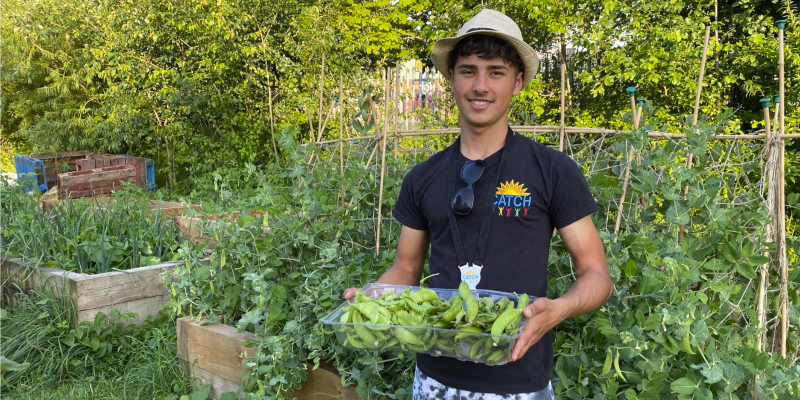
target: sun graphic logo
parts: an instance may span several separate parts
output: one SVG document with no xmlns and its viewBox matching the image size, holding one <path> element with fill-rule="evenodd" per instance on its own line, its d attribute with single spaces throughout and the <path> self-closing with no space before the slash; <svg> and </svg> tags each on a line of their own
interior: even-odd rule
<svg viewBox="0 0 800 400">
<path fill-rule="evenodd" d="M 524 184 L 514 182 L 514 180 L 509 181 L 501 184 L 496 193 L 498 195 L 529 196 L 529 194 L 524 187 Z"/>
<path fill-rule="evenodd" d="M 505 217 L 527 217 L 531 204 L 531 198 L 530 194 L 521 182 L 516 182 L 512 180 L 501 184 L 497 189 L 496 194 L 496 199 L 494 205 L 494 211 L 497 215 Z"/>
</svg>

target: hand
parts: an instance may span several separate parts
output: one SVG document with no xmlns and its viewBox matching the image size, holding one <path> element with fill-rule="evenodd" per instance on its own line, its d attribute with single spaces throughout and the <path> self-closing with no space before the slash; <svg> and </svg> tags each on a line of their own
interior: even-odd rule
<svg viewBox="0 0 800 400">
<path fill-rule="evenodd" d="M 344 290 L 343 295 L 345 300 L 350 300 L 355 297 L 355 296 L 358 291 L 358 289 L 356 288 L 349 288 Z"/>
<path fill-rule="evenodd" d="M 530 347 L 539 341 L 543 335 L 550 331 L 555 326 L 565 319 L 561 316 L 565 314 L 558 300 L 553 300 L 543 297 L 539 297 L 531 304 L 524 309 L 523 315 L 528 318 L 521 335 L 515 345 L 509 361 L 515 361 L 523 357 Z"/>
</svg>

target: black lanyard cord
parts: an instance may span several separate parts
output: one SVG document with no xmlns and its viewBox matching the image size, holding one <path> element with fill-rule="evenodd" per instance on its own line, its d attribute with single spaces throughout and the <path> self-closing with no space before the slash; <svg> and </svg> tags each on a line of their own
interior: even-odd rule
<svg viewBox="0 0 800 400">
<path fill-rule="evenodd" d="M 501 151 L 501 158 L 488 189 L 487 194 L 475 257 L 473 264 L 475 265 L 482 266 L 490 229 L 492 212 L 491 210 L 494 203 L 493 198 L 493 193 L 497 186 L 499 181 L 501 167 L 511 152 L 513 132 L 509 127 L 504 147 Z M 455 215 L 451 204 L 448 203 L 448 216 L 451 233 L 454 243 L 457 257 L 460 266 L 467 265 L 467 261 Z M 457 174 L 457 157 L 460 151 L 460 137 L 458 142 L 454 144 L 451 154 L 451 163 L 448 176 L 448 197 L 451 202 L 455 194 L 455 182 Z"/>
</svg>

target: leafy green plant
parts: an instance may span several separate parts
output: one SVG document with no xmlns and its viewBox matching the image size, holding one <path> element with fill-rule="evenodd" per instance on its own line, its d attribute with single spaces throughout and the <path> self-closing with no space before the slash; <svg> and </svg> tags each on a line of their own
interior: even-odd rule
<svg viewBox="0 0 800 400">
<path fill-rule="evenodd" d="M 711 137 L 727 128 L 730 112 L 686 130 L 687 140 L 649 140 L 644 132 L 655 127 L 656 121 L 624 137 L 600 140 L 572 137 L 565 150 L 586 169 L 589 182 L 602 211 L 594 216 L 604 243 L 616 291 L 611 300 L 594 313 L 564 322 L 554 332 L 556 359 L 552 375 L 558 398 L 708 398 L 745 398 L 756 373 L 761 377 L 758 388 L 765 398 L 783 399 L 798 395 L 799 374 L 793 358 L 785 359 L 755 350 L 757 336 L 764 333 L 768 346 L 774 343 L 774 333 L 759 332 L 755 319 L 758 266 L 768 261 L 775 246 L 764 240 L 764 227 L 770 221 L 760 191 L 763 156 L 761 147 L 743 142 L 714 142 Z M 309 366 L 326 359 L 334 362 L 346 383 L 355 383 L 361 397 L 408 399 L 414 363 L 399 353 L 355 352 L 342 348 L 319 320 L 341 302 L 341 290 L 374 281 L 392 263 L 399 225 L 387 218 L 382 229 L 380 251 L 375 255 L 378 166 L 365 164 L 370 152 L 353 145 L 344 174 L 340 174 L 336 151 L 298 145 L 288 134 L 280 138 L 285 157 L 278 173 L 257 171 L 263 207 L 268 210 L 268 220 L 243 219 L 227 227 L 218 226 L 206 233 L 220 239 L 209 266 L 201 267 L 199 248 L 183 245 L 180 256 L 195 260 L 175 269 L 172 306 L 180 313 L 222 322 L 256 334 L 254 356 L 247 361 L 248 392 L 254 397 L 274 397 L 302 384 Z M 571 285 L 571 263 L 562 243 L 556 239 L 550 258 L 550 297 L 556 297 Z M 408 153 L 398 158 L 388 157 L 383 209 L 392 209 L 403 175 L 417 159 Z M 634 157 L 630 183 L 619 232 L 614 229 L 630 145 L 642 159 Z M 790 333 L 790 350 L 794 352 L 799 333 L 794 325 Z M 790 292 L 797 291 L 797 269 L 792 266 Z M 790 307 L 793 320 L 797 320 L 797 300 L 792 297 Z M 696 156 L 693 168 L 686 168 L 685 153 Z M 266 223 L 272 231 L 268 235 L 257 234 Z M 777 303 L 770 301 L 768 313 L 775 316 Z M 541 137 L 542 142 L 558 143 L 557 138 Z M 681 242 L 680 225 L 686 226 Z"/>
<path fill-rule="evenodd" d="M 3 184 L 1 213 L 2 227 L 2 249 L 5 255 L 35 261 L 42 265 L 53 266 L 69 271 L 92 274 L 135 268 L 161 263 L 170 260 L 178 246 L 179 230 L 174 220 L 164 216 L 160 209 L 151 210 L 149 201 L 138 201 L 136 191 L 118 191 L 111 202 L 103 202 L 97 199 L 66 201 L 57 205 L 51 212 L 42 212 L 36 197 L 31 197 L 14 187 Z"/>
<path fill-rule="evenodd" d="M 113 311 L 109 317 L 99 312 L 94 321 L 74 325 L 75 310 L 69 298 L 59 296 L 50 289 L 15 295 L 10 301 L 13 306 L 0 312 L 2 327 L 2 357 L 27 365 L 24 369 L 3 370 L 4 394 L 24 396 L 28 392 L 43 390 L 67 381 L 90 382 L 111 381 L 128 399 L 151 399 L 155 396 L 188 393 L 189 385 L 177 360 L 175 346 L 176 336 L 174 319 L 163 313 L 150 318 L 140 327 L 127 323 L 136 314 Z"/>
</svg>

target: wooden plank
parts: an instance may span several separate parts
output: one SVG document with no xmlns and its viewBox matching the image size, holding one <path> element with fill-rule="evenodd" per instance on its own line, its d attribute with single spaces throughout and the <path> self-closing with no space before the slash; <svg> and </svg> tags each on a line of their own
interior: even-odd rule
<svg viewBox="0 0 800 400">
<path fill-rule="evenodd" d="M 155 315 L 170 298 L 164 278 L 180 262 L 173 262 L 133 269 L 92 275 L 69 272 L 56 268 L 38 266 L 34 263 L 11 259 L 0 253 L 0 282 L 11 287 L 17 286 L 21 291 L 40 290 L 45 287 L 51 288 L 58 295 L 63 294 L 71 296 L 77 312 L 77 322 L 92 321 L 99 311 L 109 316 L 112 308 L 122 312 L 135 312 L 139 316 L 130 322 L 140 325 L 149 315 Z M 199 261 L 207 265 L 210 259 L 204 259 Z"/>
<path fill-rule="evenodd" d="M 180 358 L 179 362 L 188 375 L 191 383 L 198 391 L 208 384 L 210 387 L 209 398 L 218 399 L 223 393 L 230 392 L 237 392 L 241 387 L 240 383 L 235 382 L 207 371 Z M 244 398 L 244 392 L 238 398 Z"/>
<path fill-rule="evenodd" d="M 54 291 L 55 295 L 67 295 L 75 299 L 77 290 L 76 280 L 84 276 L 84 274 L 75 273 L 52 267 L 39 267 L 36 263 L 29 261 L 24 261 L 10 258 L 7 254 L 0 253 L 0 282 L 4 285 L 14 287 L 22 291 L 49 289 Z"/>
<path fill-rule="evenodd" d="M 127 321 L 127 323 L 141 326 L 149 316 L 156 315 L 167 302 L 171 299 L 171 295 L 168 293 L 162 295 L 123 302 L 87 310 L 78 310 L 76 322 L 79 323 L 85 321 L 93 322 L 97 314 L 101 312 L 108 316 L 111 315 L 112 310 L 116 310 L 122 313 L 136 313 L 137 316 Z"/>
<path fill-rule="evenodd" d="M 184 317 L 177 320 L 178 357 L 193 382 L 199 387 L 207 384 L 212 386 L 211 397 L 216 398 L 223 392 L 236 392 L 246 371 L 241 368 L 246 359 L 238 356 L 242 353 L 252 357 L 252 348 L 246 348 L 241 344 L 246 340 L 255 337 L 250 333 L 238 333 L 235 328 L 217 323 L 212 323 L 202 326 L 192 317 Z M 294 398 L 308 400 L 354 400 L 359 399 L 354 386 L 342 388 L 340 375 L 332 364 L 323 362 L 318 369 L 314 370 L 312 364 L 307 364 L 308 378 L 301 389 L 291 390 L 285 394 L 286 398 Z"/>
<path fill-rule="evenodd" d="M 145 298 L 160 296 L 169 293 L 163 275 L 183 263 L 177 262 L 172 262 L 121 271 L 115 271 L 101 274 L 85 275 L 75 279 L 77 290 L 77 294 L 75 298 L 75 305 L 79 311 L 94 309 L 100 307 L 115 305 Z"/>
<path fill-rule="evenodd" d="M 120 166 L 97 168 L 91 170 L 70 172 L 71 173 L 58 174 L 59 181 L 61 186 L 67 186 L 80 183 L 98 182 L 99 181 L 126 178 L 130 177 L 135 178 L 136 174 L 136 167 L 125 165 L 124 166 Z"/>
<path fill-rule="evenodd" d="M 307 400 L 360 400 L 354 386 L 344 387 L 341 384 L 341 377 L 335 367 L 331 364 L 323 362 L 316 370 L 312 370 L 313 365 L 308 364 L 308 380 L 303 383 L 303 388 L 289 391 L 284 395 L 288 400 L 293 398 Z"/>
<path fill-rule="evenodd" d="M 111 179 L 89 182 L 74 183 L 61 186 L 59 190 L 71 192 L 90 190 L 104 188 L 111 188 L 122 189 L 122 182 L 134 182 L 134 177 L 122 177 L 124 178 Z"/>
<path fill-rule="evenodd" d="M 253 355 L 253 348 L 247 348 L 242 344 L 246 339 L 255 338 L 251 333 L 238 333 L 235 328 L 215 322 L 202 326 L 191 317 L 184 317 L 177 320 L 178 357 L 209 372 L 235 382 L 240 382 L 245 372 L 242 367 L 246 359 L 239 356 L 245 353 L 248 357 Z"/>
<path fill-rule="evenodd" d="M 68 158 L 84 157 L 90 154 L 90 152 L 85 150 L 79 150 L 81 151 L 61 152 L 45 153 L 35 154 L 31 154 L 27 156 L 29 157 L 41 160 Z"/>
</svg>

